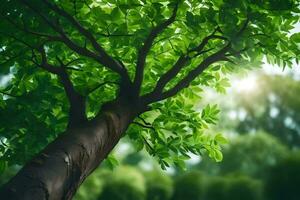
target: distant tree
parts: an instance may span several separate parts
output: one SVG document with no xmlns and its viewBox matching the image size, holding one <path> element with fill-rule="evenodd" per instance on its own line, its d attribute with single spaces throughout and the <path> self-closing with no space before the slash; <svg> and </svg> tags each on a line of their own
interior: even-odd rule
<svg viewBox="0 0 300 200">
<path fill-rule="evenodd" d="M 172 179 L 168 176 L 159 171 L 150 171 L 152 172 L 145 173 L 146 185 L 147 196 L 147 200 L 168 200 L 171 198 L 173 191 L 173 184 Z"/>
<path fill-rule="evenodd" d="M 236 129 L 241 133 L 252 132 L 258 130 L 263 130 L 275 136 L 291 148 L 300 147 L 300 102 L 299 98 L 295 98 L 296 94 L 300 93 L 300 81 L 292 78 L 291 76 L 267 75 L 262 74 L 257 81 L 257 87 L 260 89 L 256 91 L 249 97 L 240 97 L 237 105 L 236 110 L 241 109 L 245 110 L 245 118 L 241 120 Z"/>
<path fill-rule="evenodd" d="M 298 45 L 300 38 L 300 33 L 288 34 L 299 20 L 299 2 L 295 0 L 213 0 L 179 0 L 161 1 L 139 0 L 105 0 L 101 1 L 85 0 L 2 0 L 0 10 L 0 73 L 12 78 L 7 85 L 1 86 L 0 143 L 1 165 L 26 164 L 20 172 L 7 184 L 1 190 L 1 198 L 12 199 L 71 199 L 77 189 L 85 179 L 107 156 L 129 128 L 127 133 L 141 150 L 145 146 L 148 152 L 157 158 L 163 169 L 173 163 L 182 167 L 190 152 L 199 155 L 205 150 L 218 161 L 222 158 L 219 143 L 223 141 L 222 137 L 207 137 L 204 132 L 208 125 L 216 123 L 216 116 L 219 111 L 216 106 L 208 105 L 201 112 L 195 111 L 194 104 L 201 93 L 201 86 L 211 86 L 223 93 L 229 81 L 223 76 L 237 66 L 244 67 L 259 66 L 264 54 L 270 63 L 276 63 L 283 67 L 292 65 L 292 61 L 300 55 Z"/>
<path fill-rule="evenodd" d="M 194 171 L 192 172 L 186 173 L 179 176 L 175 181 L 174 186 L 174 190 L 172 200 L 184 200 L 189 199 L 198 200 L 202 200 L 203 198 L 204 192 L 204 188 L 203 179 L 204 177 L 202 173 L 198 171 Z"/>
<path fill-rule="evenodd" d="M 300 164 L 300 153 L 298 152 L 297 154 L 293 154 L 288 158 L 277 165 L 271 168 L 268 174 L 265 185 L 266 196 L 268 200 L 280 200 L 284 199 L 289 200 L 295 200 L 299 199 L 300 191 L 299 192 L 300 178 L 300 170 L 299 172 Z"/>
<path fill-rule="evenodd" d="M 209 183 L 207 187 L 206 186 L 205 198 L 209 200 L 261 200 L 262 198 L 262 185 L 260 181 L 258 181 L 246 176 L 225 176 L 223 177 L 213 178 Z"/>
<path fill-rule="evenodd" d="M 210 200 L 226 200 L 226 196 L 227 182 L 225 178 L 221 177 L 212 177 L 208 183 L 206 183 L 205 190 L 205 199 Z"/>
<path fill-rule="evenodd" d="M 76 193 L 76 195 L 72 198 L 75 200 L 95 200 L 99 197 L 103 190 L 103 188 L 105 184 L 107 181 L 105 180 L 110 180 L 112 171 L 107 169 L 99 168 L 97 168 L 84 182 Z"/>
<path fill-rule="evenodd" d="M 286 146 L 281 143 L 278 139 L 273 136 L 266 133 L 259 132 L 257 133 L 238 136 L 235 138 L 231 139 L 230 144 L 224 147 L 223 153 L 224 157 L 223 161 L 217 164 L 213 163 L 206 157 L 202 160 L 198 167 L 208 173 L 221 175 L 234 173 L 235 174 L 243 174 L 262 179 L 265 177 L 266 173 L 270 167 L 275 165 L 283 159 L 288 156 L 290 152 Z"/>
<path fill-rule="evenodd" d="M 124 167 L 119 167 L 116 169 L 108 176 L 106 178 L 102 192 L 99 198 L 99 200 L 146 200 L 146 192 L 145 181 L 142 174 L 136 169 L 135 168 L 123 166 Z"/>
</svg>

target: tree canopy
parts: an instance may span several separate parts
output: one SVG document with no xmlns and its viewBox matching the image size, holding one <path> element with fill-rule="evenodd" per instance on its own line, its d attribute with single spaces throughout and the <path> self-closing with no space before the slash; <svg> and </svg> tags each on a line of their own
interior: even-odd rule
<svg viewBox="0 0 300 200">
<path fill-rule="evenodd" d="M 0 165 L 23 164 L 52 141 L 69 126 L 77 125 L 98 115 L 101 106 L 110 101 L 121 97 L 137 107 L 141 107 L 140 115 L 129 128 L 127 134 L 134 142 L 138 151 L 144 147 L 152 155 L 156 157 L 163 168 L 173 163 L 183 167 L 184 160 L 189 158 L 189 153 L 200 155 L 206 150 L 211 157 L 218 161 L 222 159 L 219 144 L 226 142 L 221 133 L 211 136 L 204 133 L 211 123 L 215 125 L 219 111 L 216 105 L 208 105 L 200 110 L 194 106 L 196 101 L 200 99 L 203 88 L 209 86 L 222 93 L 229 84 L 226 75 L 238 68 L 258 67 L 265 55 L 268 62 L 283 67 L 291 67 L 293 61 L 298 62 L 299 54 L 300 33 L 291 33 L 299 19 L 299 2 L 291 0 L 186 0 L 182 1 L 152 0 L 104 0 L 100 1 L 84 0 L 29 0 L 2 0 L 0 11 L 0 76 L 5 77 L 12 77 L 7 83 L 1 85 L 0 111 Z"/>
</svg>

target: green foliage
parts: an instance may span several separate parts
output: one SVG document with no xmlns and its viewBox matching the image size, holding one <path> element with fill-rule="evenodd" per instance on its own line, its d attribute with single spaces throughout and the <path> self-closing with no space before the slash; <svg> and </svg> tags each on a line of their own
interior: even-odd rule
<svg viewBox="0 0 300 200">
<path fill-rule="evenodd" d="M 151 172 L 145 173 L 146 182 L 147 194 L 147 200 L 169 200 L 171 197 L 173 190 L 173 184 L 172 179 L 168 176 L 164 174 L 160 171 L 153 171 Z"/>
<path fill-rule="evenodd" d="M 174 191 L 173 195 L 172 200 L 187 200 L 185 199 L 201 200 L 203 197 L 204 191 L 203 180 L 203 176 L 200 172 L 196 171 L 192 172 L 186 173 L 176 178 L 174 186 Z"/>
<path fill-rule="evenodd" d="M 161 106 L 159 104 L 157 112 L 148 113 L 144 115 L 146 119 L 152 119 L 152 127 L 148 129 L 140 130 L 142 132 L 137 132 L 137 130 L 129 130 L 128 134 L 130 138 L 135 140 L 136 143 L 140 143 L 140 147 L 144 147 L 143 143 L 148 140 L 145 146 L 150 155 L 156 156 L 163 169 L 169 167 L 172 162 L 181 169 L 185 169 L 185 163 L 184 161 L 190 158 L 189 154 L 193 154 L 200 155 L 205 152 L 208 152 L 209 156 L 217 161 L 222 161 L 222 155 L 219 145 L 225 143 L 225 138 L 219 134 L 215 137 L 204 132 L 210 127 L 207 125 L 216 123 L 219 110 L 216 105 L 208 105 L 202 110 L 201 114 L 193 109 L 193 107 L 191 99 L 187 99 L 182 96 L 182 97 L 186 103 L 184 104 L 179 101 L 168 100 Z M 190 100 L 191 104 L 187 104 Z"/>
<path fill-rule="evenodd" d="M 19 95 L 21 96 L 16 98 L 3 95 L 0 96 L 4 101 L 0 115 L 1 120 L 0 121 L 0 157 L 10 165 L 18 164 L 21 165 L 36 154 L 42 148 L 57 137 L 57 135 L 65 130 L 67 122 L 67 114 L 68 106 L 65 99 L 63 90 L 57 86 L 57 80 L 52 78 L 49 74 L 40 72 L 36 74 L 25 74 L 20 77 L 17 75 L 11 80 L 18 85 L 10 85 L 10 89 L 15 95 Z"/>
<path fill-rule="evenodd" d="M 87 117 L 91 120 L 99 111 L 102 104 L 116 98 L 121 87 L 122 76 L 102 62 L 107 54 L 116 63 L 123 63 L 122 70 L 127 70 L 130 81 L 134 80 L 138 52 L 153 29 L 169 19 L 177 2 L 179 6 L 175 21 L 163 30 L 155 37 L 147 56 L 140 96 L 152 92 L 159 79 L 171 69 L 178 58 L 184 55 L 190 59 L 166 85 L 161 92 L 169 91 L 179 84 L 183 87 L 170 99 L 152 103 L 150 107 L 151 111 L 141 116 L 150 121 L 151 128 L 140 127 L 135 124 L 131 126 L 127 133 L 139 151 L 145 147 L 151 155 L 155 156 L 163 169 L 173 164 L 185 169 L 185 161 L 193 154 L 200 155 L 205 152 L 216 161 L 222 160 L 220 145 L 225 139 L 207 134 L 207 129 L 217 121 L 218 110 L 215 105 L 208 105 L 201 109 L 200 115 L 194 103 L 201 98 L 201 92 L 206 85 L 222 93 L 229 84 L 226 76 L 239 66 L 244 69 L 259 66 L 264 54 L 269 63 L 278 65 L 283 68 L 291 66 L 293 60 L 299 60 L 299 33 L 289 34 L 299 20 L 299 1 L 271 0 L 266 1 L 256 0 L 220 0 L 212 1 L 208 0 L 160 1 L 140 0 L 66 1 L 51 1 L 77 21 L 95 40 L 101 47 L 100 56 L 92 41 L 67 18 L 52 10 L 42 2 L 35 0 L 28 2 L 34 9 L 15 0 L 4 0 L 0 9 L 0 53 L 0 76 L 9 75 L 13 77 L 7 85 L 0 85 L 0 128 L 0 156 L 8 166 L 18 164 L 22 165 L 26 162 L 64 131 L 67 125 L 69 104 L 58 77 L 47 72 L 36 64 L 44 60 L 39 47 L 43 46 L 48 63 L 58 70 L 61 62 L 70 64 L 65 70 L 78 93 L 87 98 Z M 202 69 L 202 63 L 227 45 L 231 46 L 222 57 L 216 56 L 216 61 Z M 213 33 L 218 36 L 209 40 L 201 52 L 193 51 L 203 40 Z M 65 34 L 63 41 L 48 36 L 60 36 Z M 192 78 L 189 82 L 181 84 L 185 78 Z M 60 32 L 52 26 L 59 25 Z M 81 53 L 87 51 L 92 53 Z"/>
<path fill-rule="evenodd" d="M 209 183 L 206 189 L 206 193 L 205 195 L 207 199 L 212 200 L 242 200 L 240 199 L 249 200 L 258 200 L 262 199 L 262 191 L 261 189 L 262 187 L 260 182 L 256 180 L 250 178 L 246 176 L 233 176 L 231 177 L 222 177 L 213 178 Z"/>
<path fill-rule="evenodd" d="M 279 200 L 283 199 L 294 200 L 299 199 L 299 195 L 300 175 L 299 171 L 300 163 L 300 156 L 299 152 L 298 152 L 291 155 L 286 159 L 270 169 L 268 176 L 266 180 L 266 187 L 265 185 L 266 194 L 267 198 L 271 200 Z"/>
<path fill-rule="evenodd" d="M 141 173 L 139 173 L 136 169 L 128 167 L 118 167 L 120 168 L 116 168 L 114 172 L 109 176 L 109 180 L 105 180 L 105 184 L 103 188 L 102 192 L 98 200 L 144 200 L 146 195 L 145 181 Z"/>
</svg>

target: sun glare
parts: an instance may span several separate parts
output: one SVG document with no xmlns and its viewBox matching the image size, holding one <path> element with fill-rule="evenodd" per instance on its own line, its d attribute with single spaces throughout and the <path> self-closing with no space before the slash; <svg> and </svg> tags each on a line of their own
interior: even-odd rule
<svg viewBox="0 0 300 200">
<path fill-rule="evenodd" d="M 257 78 L 253 75 L 249 75 L 241 79 L 237 79 L 232 83 L 233 89 L 234 90 L 240 93 L 249 93 L 255 91 L 257 88 Z"/>
</svg>

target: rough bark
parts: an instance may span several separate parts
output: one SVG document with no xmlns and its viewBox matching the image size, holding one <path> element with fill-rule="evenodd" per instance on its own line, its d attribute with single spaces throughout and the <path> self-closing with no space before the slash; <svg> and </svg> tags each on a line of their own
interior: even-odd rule
<svg viewBox="0 0 300 200">
<path fill-rule="evenodd" d="M 0 199 L 13 200 L 50 200 L 71 199 L 80 185 L 84 180 L 101 162 L 114 147 L 118 142 L 134 117 L 136 112 L 127 105 L 119 103 L 115 103 L 105 107 L 99 116 L 92 120 L 74 128 L 69 129 L 48 146 L 36 157 L 32 160 L 10 181 L 0 190 Z"/>
</svg>

